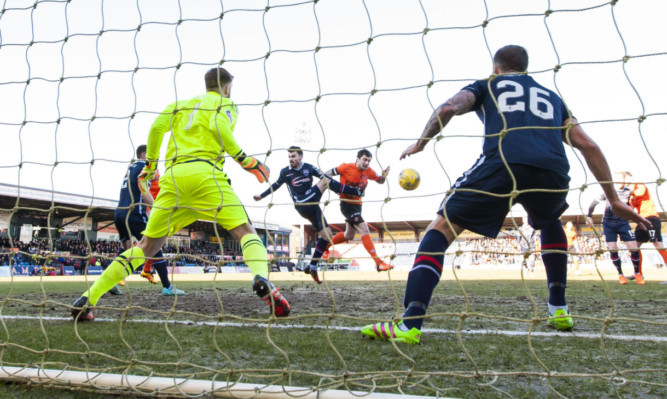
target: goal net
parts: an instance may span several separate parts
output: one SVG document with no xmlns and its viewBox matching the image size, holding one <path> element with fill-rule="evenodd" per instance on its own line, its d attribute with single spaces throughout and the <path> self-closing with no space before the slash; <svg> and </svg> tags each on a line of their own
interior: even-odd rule
<svg viewBox="0 0 667 399">
<path fill-rule="evenodd" d="M 535 270 L 521 268 L 526 254 L 516 244 L 524 211 L 513 207 L 497 240 L 464 234 L 448 250 L 442 279 L 429 310 L 421 346 L 362 341 L 360 326 L 401 317 L 405 281 L 425 227 L 454 181 L 471 167 L 482 146 L 482 126 L 474 114 L 455 118 L 423 153 L 399 162 L 400 153 L 418 138 L 432 111 L 466 85 L 491 74 L 493 52 L 507 44 L 522 44 L 530 54 L 529 75 L 560 95 L 589 135 L 600 145 L 614 171 L 631 171 L 633 182 L 646 184 L 661 215 L 665 164 L 662 154 L 667 121 L 662 73 L 667 62 L 665 4 L 660 1 L 563 1 L 317 0 L 313 1 L 233 0 L 4 0 L 0 17 L 0 261 L 0 376 L 5 382 L 0 391 L 14 389 L 9 382 L 20 382 L 21 389 L 83 391 L 132 395 L 265 397 L 436 396 L 667 396 L 665 348 L 666 273 L 656 246 L 642 246 L 647 286 L 629 285 L 621 292 L 600 228 L 585 225 L 589 204 L 601 191 L 580 154 L 567 147 L 572 177 L 566 215 L 580 232 L 567 295 L 577 328 L 570 334 L 546 329 L 546 283 L 538 255 Z M 236 193 L 265 240 L 276 269 L 269 277 L 291 302 L 292 316 L 276 320 L 252 293 L 249 273 L 234 273 L 240 244 L 216 229 L 210 238 L 196 232 L 212 230 L 203 223 L 170 239 L 166 251 L 174 285 L 187 291 L 185 296 L 166 296 L 137 276 L 129 277 L 122 296 L 105 295 L 97 306 L 95 323 L 71 323 L 71 303 L 96 279 L 95 275 L 51 276 L 53 262 L 101 272 L 120 248 L 110 235 L 105 235 L 123 177 L 156 117 L 168 104 L 204 93 L 203 73 L 219 65 L 235 76 L 231 97 L 240 109 L 234 136 L 244 151 L 271 168 L 271 183 L 288 164 L 287 149 L 296 144 L 304 150 L 304 161 L 324 171 L 355 160 L 359 149 L 369 149 L 376 173 L 390 168 L 386 184 L 368 183 L 362 211 L 379 257 L 396 268 L 380 274 L 360 238 L 333 248 L 330 269 L 322 268 L 323 285 L 317 286 L 303 272 L 276 271 L 289 262 L 300 268 L 311 257 L 313 232 L 297 212 L 285 187 L 256 203 L 252 197 L 268 189 L 230 161 L 225 167 Z M 320 204 L 336 235 L 346 229 L 337 194 L 328 191 Z M 418 170 L 422 184 L 414 191 L 401 190 L 396 177 L 405 167 Z M 194 275 L 173 272 L 204 269 L 213 273 Z"/>
</svg>

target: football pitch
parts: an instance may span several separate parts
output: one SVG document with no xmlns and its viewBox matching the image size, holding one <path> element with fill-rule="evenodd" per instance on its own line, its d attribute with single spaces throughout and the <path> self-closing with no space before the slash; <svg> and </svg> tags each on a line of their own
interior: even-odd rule
<svg viewBox="0 0 667 399">
<path fill-rule="evenodd" d="M 604 275 L 606 283 L 593 273 L 569 278 L 568 301 L 575 323 L 574 331 L 558 333 L 546 326 L 546 282 L 541 274 L 522 280 L 513 272 L 457 273 L 458 282 L 450 270 L 436 289 L 420 345 L 410 346 L 362 339 L 358 327 L 400 315 L 406 273 L 376 274 L 329 272 L 325 276 L 327 283 L 319 286 L 300 273 L 274 273 L 273 280 L 293 306 L 289 319 L 270 320 L 267 307 L 251 293 L 249 275 L 217 275 L 213 281 L 187 281 L 185 276 L 174 276 L 176 285 L 188 294 L 179 298 L 161 296 L 159 288 L 133 276 L 129 280 L 122 296 L 104 295 L 95 311 L 95 322 L 73 324 L 68 307 L 87 285 L 81 278 L 58 281 L 28 279 L 1 284 L 2 311 L 0 335 L 3 345 L 0 360 L 3 366 L 95 371 L 121 374 L 165 376 L 221 381 L 363 391 L 474 398 L 501 397 L 667 397 L 667 315 L 667 284 L 659 284 L 667 278 L 665 270 L 652 269 L 647 275 L 647 286 L 619 285 L 612 275 Z M 0 397 L 22 392 L 25 397 L 46 397 L 56 388 L 1 383 Z M 59 397 L 89 397 L 90 390 L 56 391 Z"/>
</svg>

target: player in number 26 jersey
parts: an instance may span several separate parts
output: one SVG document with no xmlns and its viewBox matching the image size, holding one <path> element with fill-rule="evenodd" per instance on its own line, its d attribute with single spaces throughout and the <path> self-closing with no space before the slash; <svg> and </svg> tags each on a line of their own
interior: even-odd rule
<svg viewBox="0 0 667 399">
<path fill-rule="evenodd" d="M 503 164 L 499 149 L 500 144 L 507 163 L 527 165 L 550 170 L 567 175 L 569 167 L 562 139 L 562 125 L 571 115 L 560 97 L 552 91 L 540 85 L 530 76 L 518 73 L 498 76 L 493 79 L 477 81 L 462 89 L 473 93 L 476 99 L 473 108 L 484 125 L 485 133 L 482 155 L 486 164 Z M 501 133 L 511 128 L 503 138 L 501 143 Z M 494 98 L 498 103 L 497 107 Z"/>
</svg>

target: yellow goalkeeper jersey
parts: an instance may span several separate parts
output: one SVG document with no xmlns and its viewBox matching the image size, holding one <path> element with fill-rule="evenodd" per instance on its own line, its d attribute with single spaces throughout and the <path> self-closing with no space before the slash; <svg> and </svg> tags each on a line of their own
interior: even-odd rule
<svg viewBox="0 0 667 399">
<path fill-rule="evenodd" d="M 165 163 L 165 169 L 180 163 L 199 160 L 209 162 L 221 170 L 224 164 L 225 153 L 235 158 L 243 153 L 232 134 L 237 120 L 238 110 L 233 101 L 215 92 L 209 92 L 205 94 L 188 100 L 178 101 L 168 106 L 156 119 L 151 127 L 148 138 L 146 159 L 151 160 L 159 160 L 159 153 L 165 132 L 171 131 L 171 136 L 167 148 Z"/>
</svg>

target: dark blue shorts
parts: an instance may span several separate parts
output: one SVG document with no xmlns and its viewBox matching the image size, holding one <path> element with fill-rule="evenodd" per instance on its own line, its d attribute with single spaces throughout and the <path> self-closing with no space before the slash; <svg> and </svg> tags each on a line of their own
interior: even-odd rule
<svg viewBox="0 0 667 399">
<path fill-rule="evenodd" d="M 629 222 L 625 221 L 620 223 L 608 223 L 603 221 L 603 233 L 605 237 L 606 242 L 617 242 L 617 239 L 620 238 L 622 242 L 635 241 L 635 235 L 633 231 L 630 226 Z"/>
<path fill-rule="evenodd" d="M 540 229 L 557 221 L 568 206 L 566 200 L 570 177 L 557 172 L 525 165 L 513 164 L 510 167 L 517 183 L 517 190 L 539 190 L 520 194 L 514 200 L 509 196 L 513 189 L 513 182 L 510 174 L 503 164 L 485 164 L 481 157 L 476 164 L 455 182 L 452 188 L 454 192 L 448 195 L 441 204 L 438 214 L 448 218 L 454 223 L 470 231 L 493 238 L 497 236 L 512 205 L 519 202 L 528 214 L 531 226 L 536 229 Z M 476 192 L 481 191 L 492 195 Z"/>
<path fill-rule="evenodd" d="M 647 219 L 651 222 L 652 226 L 648 231 L 644 230 L 639 227 L 635 227 L 635 235 L 637 243 L 644 243 L 649 242 L 653 243 L 658 242 L 662 242 L 661 227 L 661 222 L 660 218 L 656 217 L 648 217 Z"/>
<path fill-rule="evenodd" d="M 295 203 L 297 212 L 311 223 L 314 229 L 319 232 L 328 227 L 327 222 L 323 215 L 321 208 L 317 205 L 296 205 Z"/>
<path fill-rule="evenodd" d="M 141 240 L 142 234 L 146 227 L 146 222 L 145 220 L 130 216 L 131 217 L 127 218 L 127 213 L 116 213 L 114 216 L 114 222 L 115 226 L 118 231 L 119 235 L 119 240 L 123 242 L 133 237 L 137 240 Z"/>
<path fill-rule="evenodd" d="M 316 186 L 308 190 L 301 196 L 293 198 L 295 207 L 299 214 L 310 222 L 317 232 L 319 232 L 328 227 L 326 220 L 319 205 L 322 194 Z"/>
</svg>

